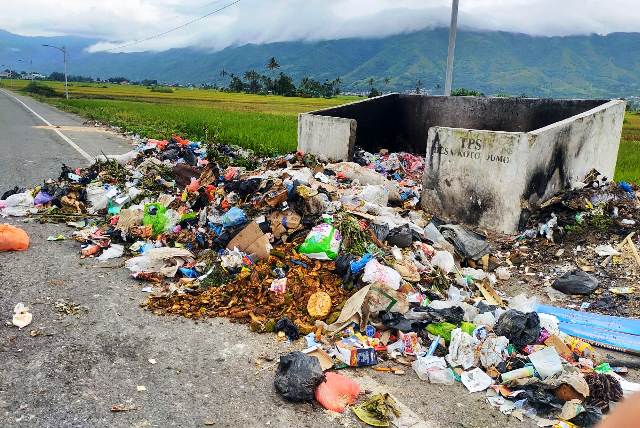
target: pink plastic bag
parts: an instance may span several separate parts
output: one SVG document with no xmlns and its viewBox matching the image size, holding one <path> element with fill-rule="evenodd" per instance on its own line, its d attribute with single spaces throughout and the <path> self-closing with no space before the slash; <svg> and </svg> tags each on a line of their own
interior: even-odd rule
<svg viewBox="0 0 640 428">
<path fill-rule="evenodd" d="M 345 409 L 347 405 L 354 404 L 360 391 L 359 385 L 353 380 L 334 372 L 326 372 L 326 381 L 322 383 L 316 388 L 315 395 L 316 400 L 325 408 L 332 411 L 342 413 Z"/>
</svg>

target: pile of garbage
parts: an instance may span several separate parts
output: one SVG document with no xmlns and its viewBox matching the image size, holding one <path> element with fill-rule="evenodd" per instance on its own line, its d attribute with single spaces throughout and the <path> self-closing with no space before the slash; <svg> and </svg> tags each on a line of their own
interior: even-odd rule
<svg viewBox="0 0 640 428">
<path fill-rule="evenodd" d="M 593 426 L 615 401 L 640 387 L 621 376 L 619 364 L 610 364 L 592 345 L 640 353 L 640 321 L 606 314 L 637 316 L 640 307 L 635 289 L 621 284 L 623 279 L 637 283 L 640 265 L 634 232 L 640 215 L 637 186 L 607 182 L 595 172 L 569 190 L 549 200 L 523 223 L 523 233 L 516 237 L 490 235 L 430 216 L 419 208 L 424 159 L 408 153 L 355 151 L 354 161 L 324 164 L 302 152 L 263 160 L 238 147 L 189 141 L 176 136 L 168 140 L 144 140 L 129 154 L 99 157 L 88 169 L 63 167 L 59 178 L 30 189 L 12 188 L 0 197 L 0 216 L 25 216 L 41 222 L 63 222 L 76 229 L 72 236 L 81 244 L 79 256 L 104 262 L 126 257 L 125 266 L 151 296 L 143 306 L 157 314 L 172 314 L 190 318 L 223 317 L 249 324 L 253 331 L 277 333 L 279 338 L 304 345 L 304 349 L 281 357 L 275 381 L 276 391 L 294 401 L 316 400 L 328 409 L 341 411 L 358 402 L 359 388 L 356 382 L 331 370 L 352 367 L 369 367 L 402 375 L 409 366 L 425 382 L 452 385 L 460 381 L 471 393 L 485 392 L 487 402 L 506 414 L 562 426 Z M 376 393 L 352 409 L 359 419 L 380 427 L 401 415 L 392 396 Z M 516 290 L 524 291 L 563 306 L 543 305 Z"/>
</svg>

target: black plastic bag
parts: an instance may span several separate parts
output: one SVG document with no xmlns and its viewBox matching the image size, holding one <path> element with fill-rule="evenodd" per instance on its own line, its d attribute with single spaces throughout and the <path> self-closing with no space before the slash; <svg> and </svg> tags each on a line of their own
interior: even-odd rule
<svg viewBox="0 0 640 428">
<path fill-rule="evenodd" d="M 518 395 L 518 399 L 526 398 L 527 404 L 534 408 L 539 416 L 546 416 L 553 412 L 562 408 L 563 404 L 562 400 L 559 399 L 549 391 L 541 387 L 530 387 L 525 389 L 525 393 Z"/>
<path fill-rule="evenodd" d="M 25 188 L 21 188 L 17 186 L 14 187 L 14 188 L 7 191 L 2 194 L 2 196 L 0 196 L 0 200 L 6 200 L 10 195 L 21 193 L 26 191 L 26 189 Z"/>
<path fill-rule="evenodd" d="M 469 230 L 459 225 L 446 224 L 439 227 L 439 230 L 445 239 L 446 239 L 453 244 L 457 253 L 464 258 L 467 258 L 477 260 L 490 252 L 492 247 L 487 243 L 485 237 L 475 232 Z"/>
<path fill-rule="evenodd" d="M 182 157 L 188 165 L 195 166 L 197 165 L 198 157 L 189 149 L 187 148 L 182 150 Z"/>
<path fill-rule="evenodd" d="M 262 179 L 258 178 L 250 178 L 252 179 L 243 180 L 239 182 L 238 188 L 238 192 L 240 196 L 245 197 L 253 194 L 257 192 L 261 185 Z"/>
<path fill-rule="evenodd" d="M 406 314 L 413 314 L 409 317 L 413 319 L 418 319 L 427 323 L 437 323 L 446 322 L 458 325 L 463 321 L 464 313 L 464 309 L 458 306 L 452 306 L 454 307 L 441 309 L 439 310 L 428 307 L 414 307 Z"/>
<path fill-rule="evenodd" d="M 198 192 L 198 198 L 194 202 L 191 207 L 193 211 L 198 212 L 209 204 L 209 199 L 206 193 L 203 189 L 199 189 Z"/>
<path fill-rule="evenodd" d="M 340 275 L 344 284 L 349 284 L 354 282 L 356 278 L 351 271 L 351 262 L 357 260 L 357 257 L 349 253 L 340 253 L 336 259 L 335 264 L 335 272 Z"/>
<path fill-rule="evenodd" d="M 299 331 L 296 325 L 289 319 L 289 318 L 285 317 L 278 320 L 275 326 L 275 331 L 278 332 L 283 331 L 289 340 L 293 341 L 299 339 Z"/>
<path fill-rule="evenodd" d="M 494 332 L 499 336 L 504 336 L 508 338 L 511 343 L 519 349 L 527 345 L 534 343 L 538 338 L 540 334 L 540 322 L 537 312 L 526 313 L 515 310 L 509 310 L 500 316 L 494 328 Z"/>
<path fill-rule="evenodd" d="M 479 301 L 479 302 L 475 304 L 475 306 L 479 311 L 480 315 L 481 314 L 488 312 L 492 312 L 492 313 L 499 307 L 495 305 L 490 305 L 486 303 L 483 301 Z"/>
<path fill-rule="evenodd" d="M 376 237 L 379 241 L 384 242 L 389 234 L 389 229 L 388 225 L 384 224 L 380 225 L 372 223 L 371 223 L 369 227 L 370 227 Z"/>
<path fill-rule="evenodd" d="M 381 322 L 388 328 L 394 330 L 398 330 L 404 332 L 419 331 L 421 326 L 423 323 L 420 321 L 408 320 L 400 313 L 381 311 L 378 316 Z"/>
<path fill-rule="evenodd" d="M 601 420 L 603 415 L 601 410 L 597 407 L 589 406 L 585 406 L 585 411 L 577 415 L 577 416 L 570 420 L 570 422 L 580 427 L 587 428 L 591 428 L 596 426 Z"/>
<path fill-rule="evenodd" d="M 453 324 L 459 325 L 463 321 L 464 315 L 464 308 L 457 306 L 452 306 L 454 307 L 440 309 L 438 310 L 430 308 L 433 315 L 432 323 L 443 322 L 447 322 Z"/>
<path fill-rule="evenodd" d="M 361 166 L 366 166 L 370 164 L 370 162 L 365 156 L 365 151 L 361 149 L 359 149 L 354 152 L 353 157 L 353 161 Z"/>
<path fill-rule="evenodd" d="M 577 269 L 571 272 L 568 272 L 553 282 L 552 288 L 566 294 L 572 294 L 587 295 L 592 293 L 599 287 L 599 281 L 591 275 L 581 270 Z"/>
<path fill-rule="evenodd" d="M 389 245 L 396 246 L 400 248 L 405 248 L 411 246 L 413 239 L 413 235 L 409 225 L 404 225 L 390 230 L 386 238 L 386 240 Z"/>
<path fill-rule="evenodd" d="M 274 381 L 274 385 L 277 392 L 283 396 L 286 400 L 300 402 L 313 400 L 316 387 L 324 381 L 325 377 L 322 371 L 319 361 L 316 357 L 310 356 L 298 351 L 294 351 L 281 357 L 278 366 Z"/>
</svg>

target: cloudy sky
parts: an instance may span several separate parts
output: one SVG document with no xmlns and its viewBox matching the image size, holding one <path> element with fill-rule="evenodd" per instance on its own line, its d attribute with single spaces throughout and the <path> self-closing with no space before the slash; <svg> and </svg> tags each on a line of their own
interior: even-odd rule
<svg viewBox="0 0 640 428">
<path fill-rule="evenodd" d="M 190 46 L 217 50 L 231 45 L 280 41 L 382 36 L 417 30 L 423 28 L 448 25 L 451 0 L 242 0 L 220 12 L 186 27 L 161 37 L 117 49 L 125 51 L 156 50 Z M 103 41 L 91 47 L 94 50 L 113 49 L 121 45 L 145 38 L 180 25 L 235 1 L 233 0 L 21 0 L 3 2 L 0 18 L 0 29 L 24 35 L 70 35 L 91 37 Z M 460 0 L 459 24 L 460 28 L 514 31 L 537 35 L 561 35 L 640 31 L 640 10 L 637 0 Z"/>
</svg>

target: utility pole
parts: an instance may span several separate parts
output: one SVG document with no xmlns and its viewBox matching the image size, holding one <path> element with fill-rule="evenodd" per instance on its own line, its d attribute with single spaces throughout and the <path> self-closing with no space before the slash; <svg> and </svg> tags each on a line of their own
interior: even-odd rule
<svg viewBox="0 0 640 428">
<path fill-rule="evenodd" d="M 445 96 L 450 96 L 452 87 L 453 67 L 454 55 L 457 27 L 458 6 L 459 0 L 452 0 L 451 21 L 450 23 L 449 34 L 448 53 L 444 93 Z"/>
<path fill-rule="evenodd" d="M 58 50 L 62 52 L 63 54 L 64 67 L 65 83 L 65 94 L 67 101 L 69 98 L 68 88 L 67 67 L 67 51 L 65 46 L 59 47 L 51 45 L 45 44 L 41 45 L 44 47 L 50 47 Z"/>
</svg>

